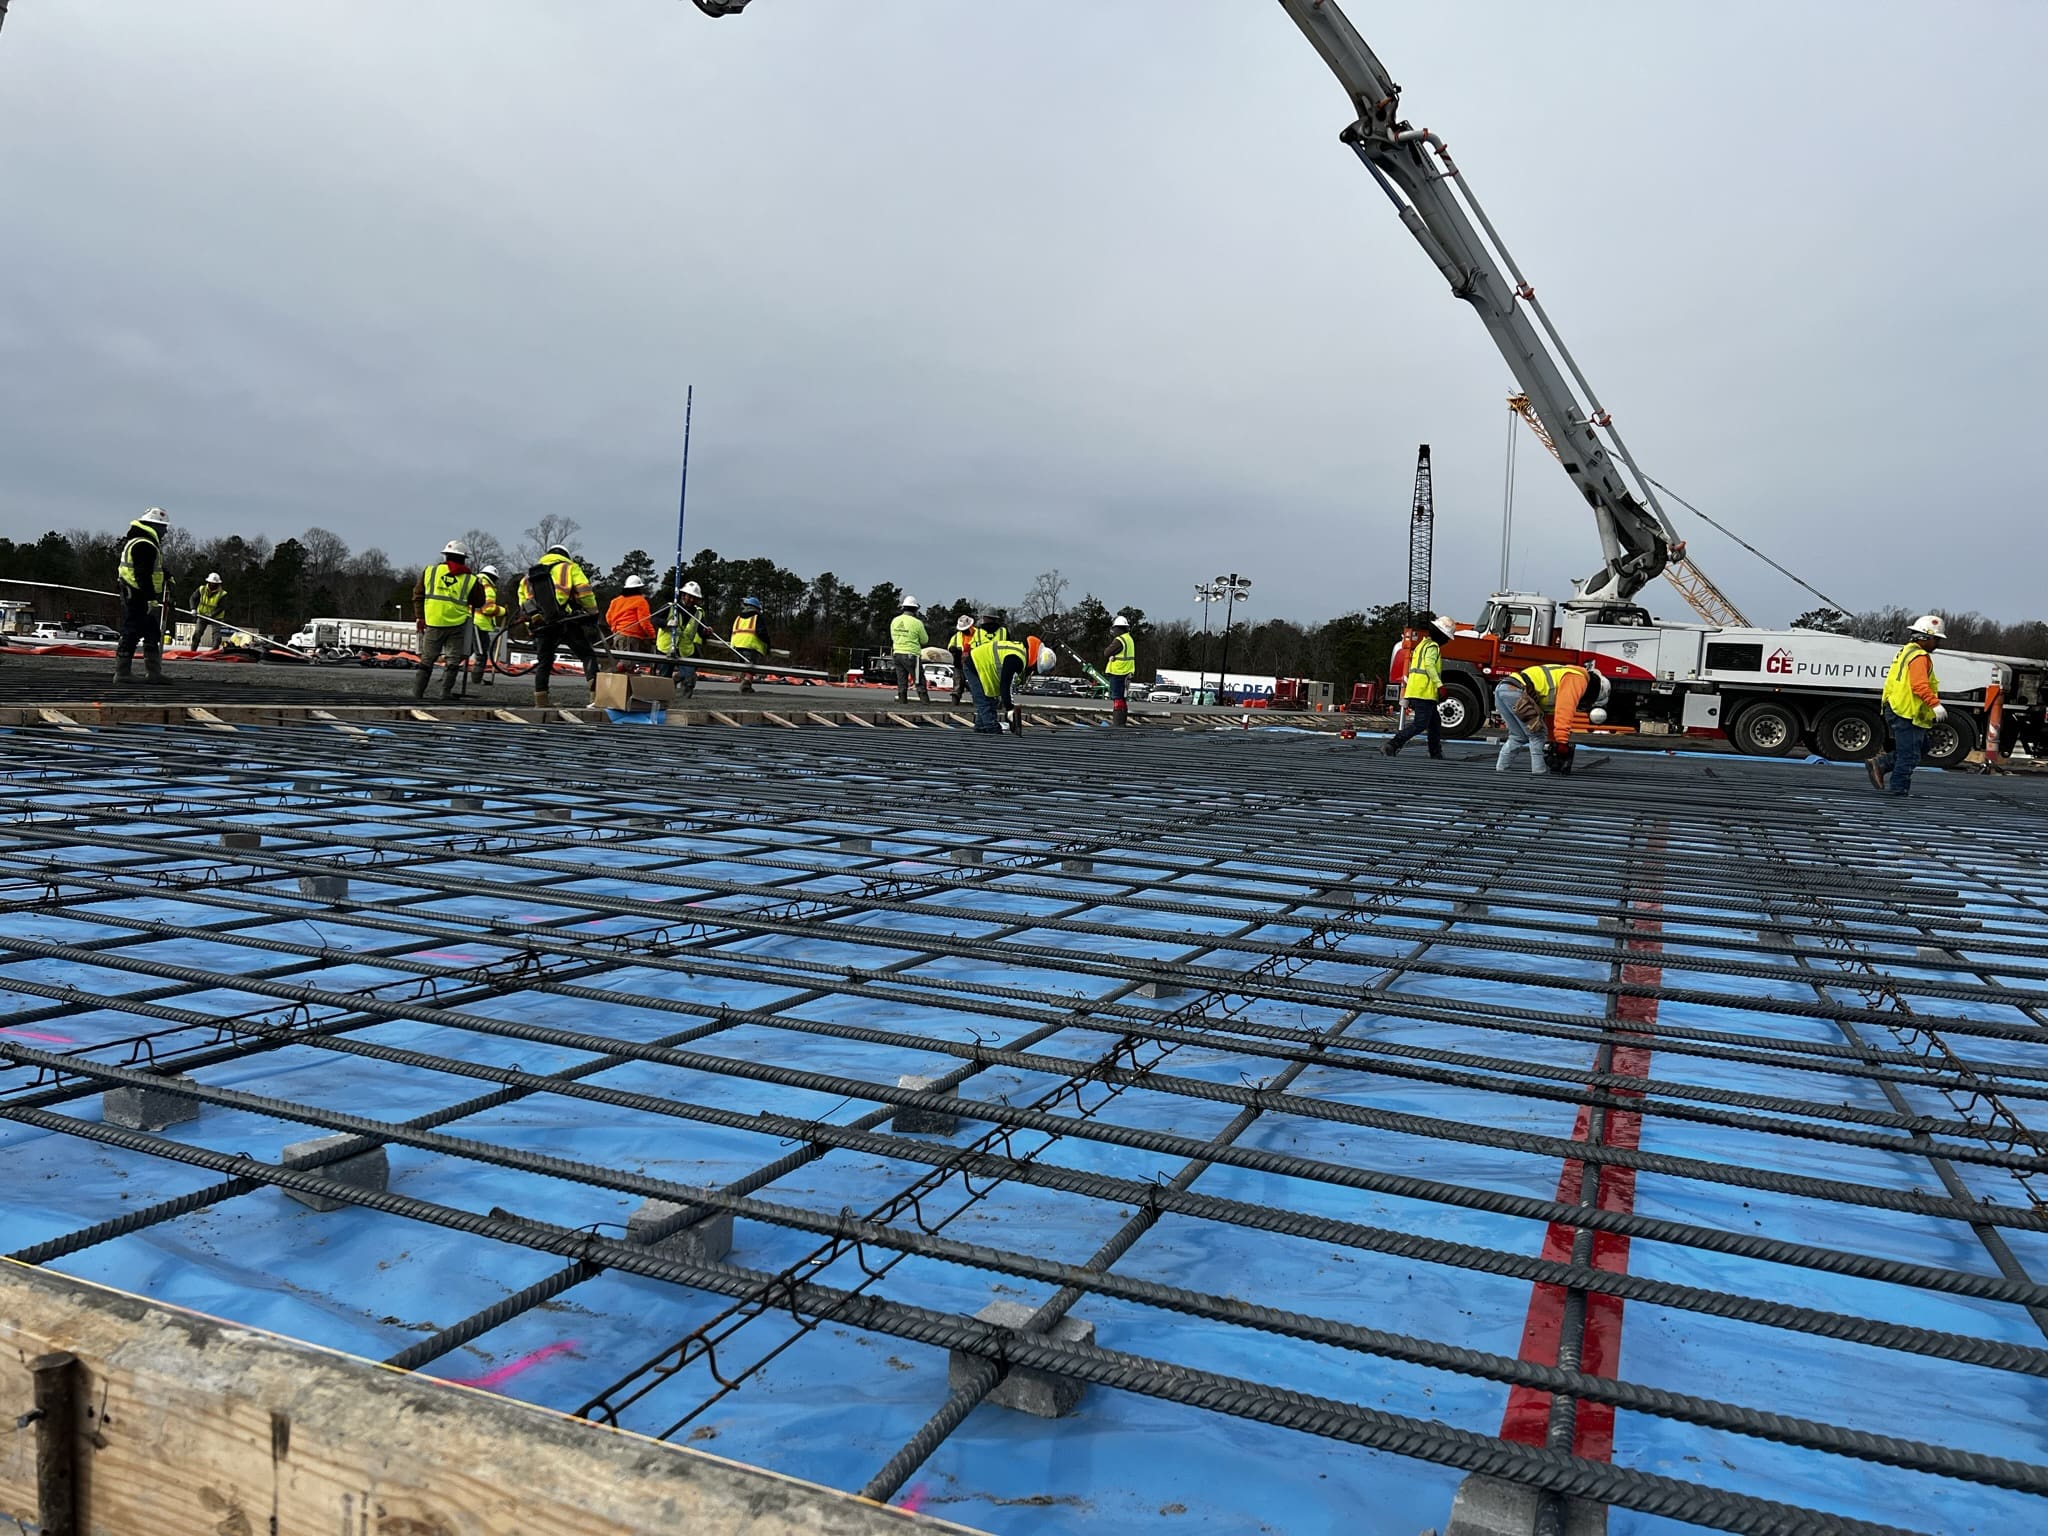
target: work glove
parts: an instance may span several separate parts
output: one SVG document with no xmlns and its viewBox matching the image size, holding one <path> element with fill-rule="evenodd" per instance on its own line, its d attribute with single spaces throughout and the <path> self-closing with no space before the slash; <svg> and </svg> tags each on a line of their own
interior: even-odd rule
<svg viewBox="0 0 2048 1536">
<path fill-rule="evenodd" d="M 1938 704 L 1933 711 L 1933 721 L 1938 724 L 1946 721 L 1948 717 L 1948 712 L 1945 705 Z"/>
</svg>

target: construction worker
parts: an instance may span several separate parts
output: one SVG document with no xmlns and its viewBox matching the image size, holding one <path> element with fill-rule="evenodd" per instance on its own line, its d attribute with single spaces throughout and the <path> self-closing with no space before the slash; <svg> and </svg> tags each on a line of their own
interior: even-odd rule
<svg viewBox="0 0 2048 1536">
<path fill-rule="evenodd" d="M 196 650 L 206 649 L 210 637 L 217 643 L 224 630 L 219 618 L 225 607 L 227 596 L 221 576 L 216 572 L 210 572 L 194 594 L 190 606 L 196 617 L 192 648 Z"/>
<path fill-rule="evenodd" d="M 748 671 L 741 681 L 740 692 L 753 693 L 753 676 L 758 663 L 757 658 L 765 658 L 769 649 L 760 631 L 762 616 L 762 605 L 758 597 L 750 595 L 742 599 L 740 611 L 732 621 L 729 643 L 747 664 Z"/>
<path fill-rule="evenodd" d="M 976 631 L 974 616 L 962 613 L 956 620 L 955 633 L 947 640 L 948 648 L 955 653 L 951 702 L 957 706 L 962 700 L 968 687 L 968 673 L 971 667 L 969 654 Z"/>
<path fill-rule="evenodd" d="M 485 601 L 486 589 L 479 575 L 468 567 L 468 547 L 461 539 L 451 539 L 444 545 L 441 560 L 424 568 L 413 589 L 418 664 L 412 692 L 415 699 L 423 698 L 436 661 L 445 661 L 440 700 L 452 698 L 457 674 L 466 663 L 473 611 Z"/>
<path fill-rule="evenodd" d="M 1940 702 L 1939 683 L 1932 666 L 1933 653 L 1945 640 L 1945 623 L 1939 615 L 1929 614 L 1916 618 L 1908 628 L 1909 637 L 1889 666 L 1882 693 L 1882 714 L 1891 747 L 1870 759 L 1866 766 L 1874 790 L 1902 797 L 1909 795 L 1911 778 L 1922 756 L 1931 727 L 1947 719 L 1947 708 Z"/>
<path fill-rule="evenodd" d="M 1012 734 L 1022 733 L 1021 707 L 1014 702 L 1014 688 L 1027 670 L 1042 674 L 1049 673 L 1057 663 L 1057 653 L 1034 635 L 1015 642 L 990 618 L 983 618 L 969 652 L 972 671 L 969 684 L 975 696 L 976 733 L 1000 734 L 1006 722 Z"/>
<path fill-rule="evenodd" d="M 604 621 L 611 634 L 611 649 L 642 653 L 653 652 L 655 628 L 650 606 L 644 592 L 645 582 L 638 574 L 631 574 L 625 579 L 623 593 L 609 604 Z M 616 665 L 617 672 L 626 673 L 634 670 L 634 663 L 619 660 Z"/>
<path fill-rule="evenodd" d="M 1112 620 L 1113 646 L 1102 669 L 1109 683 L 1114 723 L 1119 726 L 1128 726 L 1127 687 L 1136 667 L 1135 643 L 1127 616 L 1119 612 Z"/>
<path fill-rule="evenodd" d="M 907 702 L 909 689 L 914 678 L 920 702 L 929 702 L 929 693 L 922 665 L 921 651 L 931 642 L 921 616 L 921 606 L 915 596 L 905 596 L 900 611 L 892 620 L 890 633 L 892 657 L 896 672 L 899 702 Z"/>
<path fill-rule="evenodd" d="M 535 640 L 534 702 L 537 707 L 549 707 L 553 668 L 560 649 L 566 647 L 582 662 L 586 683 L 594 680 L 599 664 L 592 632 L 601 622 L 597 613 L 597 599 L 582 568 L 571 558 L 566 544 L 552 545 L 521 579 L 518 589 L 519 614 Z"/>
<path fill-rule="evenodd" d="M 117 683 L 134 683 L 133 660 L 139 643 L 144 651 L 146 684 L 165 685 L 160 658 L 164 623 L 163 606 L 168 577 L 160 562 L 160 538 L 169 521 L 166 512 L 153 506 L 131 522 L 120 546 L 116 576 L 122 604 L 121 628 L 115 654 Z"/>
<path fill-rule="evenodd" d="M 496 670 L 503 667 L 505 660 L 503 651 L 508 625 L 507 610 L 501 599 L 498 573 L 495 566 L 486 564 L 477 572 L 483 600 L 472 612 L 472 622 L 476 635 L 473 677 L 483 685 L 494 685 Z"/>
<path fill-rule="evenodd" d="M 657 664 L 656 671 L 661 675 L 674 677 L 679 681 L 681 694 L 685 699 L 693 695 L 696 684 L 696 670 L 688 661 L 699 649 L 704 635 L 701 611 L 703 593 L 698 583 L 692 581 L 683 584 L 678 595 L 678 600 L 656 633 L 656 647 L 661 654 L 674 659 Z"/>
<path fill-rule="evenodd" d="M 1390 758 L 1418 734 L 1427 733 L 1428 755 L 1435 760 L 1444 758 L 1438 701 L 1443 689 L 1441 643 L 1454 637 L 1456 627 L 1451 619 L 1440 615 L 1432 617 L 1416 638 L 1408 659 L 1402 694 L 1411 714 L 1407 724 L 1383 745 L 1382 754 Z"/>
<path fill-rule="evenodd" d="M 1606 678 L 1584 666 L 1539 663 L 1501 680 L 1495 691 L 1495 704 L 1509 732 L 1497 758 L 1496 771 L 1506 770 L 1517 746 L 1528 746 L 1532 775 L 1570 771 L 1572 753 L 1571 730 L 1581 702 L 1591 693 L 1594 703 L 1589 715 L 1594 724 L 1604 723 L 1611 688 Z"/>
</svg>

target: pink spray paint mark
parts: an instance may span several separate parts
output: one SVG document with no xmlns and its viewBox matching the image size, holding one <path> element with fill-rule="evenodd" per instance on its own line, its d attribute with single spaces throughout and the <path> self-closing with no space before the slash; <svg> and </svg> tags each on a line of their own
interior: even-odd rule
<svg viewBox="0 0 2048 1536">
<path fill-rule="evenodd" d="M 576 1346 L 574 1340 L 556 1341 L 480 1376 L 465 1378 L 447 1378 L 451 1383 L 484 1390 L 492 1390 L 550 1359 L 573 1350 Z"/>
<path fill-rule="evenodd" d="M 17 1036 L 23 1039 L 45 1043 L 70 1045 L 76 1043 L 73 1038 L 33 1030 L 23 1027 L 0 1028 L 0 1033 Z"/>
<path fill-rule="evenodd" d="M 914 1486 L 910 1491 L 899 1503 L 898 1507 L 912 1514 L 919 1513 L 927 1497 L 927 1485 L 921 1483 Z"/>
</svg>

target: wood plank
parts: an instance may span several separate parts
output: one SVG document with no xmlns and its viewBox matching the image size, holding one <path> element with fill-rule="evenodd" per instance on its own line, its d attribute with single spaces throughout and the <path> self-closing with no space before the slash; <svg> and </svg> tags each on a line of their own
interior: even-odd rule
<svg viewBox="0 0 2048 1536">
<path fill-rule="evenodd" d="M 10 1261 L 0 1261 L 0 1408 L 10 1423 L 29 1408 L 28 1357 L 64 1349 L 80 1360 L 79 1422 L 69 1426 L 82 1458 L 80 1529 L 94 1532 L 376 1532 L 386 1536 L 635 1536 L 697 1531 L 759 1536 L 905 1536 L 965 1529 L 782 1476 L 211 1318 Z M 30 1522 L 35 1508 L 34 1431 L 23 1431 L 0 1461 L 0 1523 Z"/>
<path fill-rule="evenodd" d="M 315 708 L 309 711 L 309 717 L 330 725 L 338 731 L 361 738 L 368 739 L 371 733 L 359 727 L 343 721 L 329 711 Z"/>
<path fill-rule="evenodd" d="M 510 709 L 498 708 L 491 711 L 492 718 L 509 723 L 525 725 L 530 722 Z"/>
<path fill-rule="evenodd" d="M 869 729 L 877 728 L 874 720 L 860 713 L 849 711 L 846 716 L 847 723 Z"/>
<path fill-rule="evenodd" d="M 725 726 L 738 728 L 743 724 L 739 720 L 724 712 L 712 709 L 709 713 L 711 719 Z"/>
<path fill-rule="evenodd" d="M 918 728 L 915 721 L 901 714 L 890 712 L 884 717 L 896 725 L 906 729 L 914 729 Z"/>
<path fill-rule="evenodd" d="M 40 707 L 37 711 L 38 716 L 42 722 L 53 725 L 65 732 L 77 734 L 91 734 L 90 729 L 62 711 L 51 707 Z"/>
<path fill-rule="evenodd" d="M 830 728 L 839 728 L 838 722 L 823 714 L 814 711 L 810 711 L 805 714 L 807 719 L 816 724 Z"/>
<path fill-rule="evenodd" d="M 794 722 L 775 712 L 763 710 L 759 713 L 764 721 L 785 729 L 798 729 Z"/>
<path fill-rule="evenodd" d="M 227 723 L 208 709 L 198 706 L 187 706 L 184 711 L 187 719 L 212 730 L 231 732 L 235 731 L 236 727 Z"/>
</svg>

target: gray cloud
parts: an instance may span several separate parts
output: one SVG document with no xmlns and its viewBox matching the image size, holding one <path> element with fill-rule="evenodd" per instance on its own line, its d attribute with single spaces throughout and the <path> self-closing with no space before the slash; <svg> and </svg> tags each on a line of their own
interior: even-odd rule
<svg viewBox="0 0 2048 1536">
<path fill-rule="evenodd" d="M 826 6 L 771 0 L 717 24 L 677 0 L 184 0 L 22 0 L 1 36 L 0 522 L 10 534 L 120 519 L 159 500 L 203 533 L 329 526 L 406 559 L 473 523 L 516 532 L 546 510 L 579 516 L 600 559 L 671 542 L 684 383 L 699 386 L 689 543 L 936 594 L 1012 598 L 1047 565 L 1113 602 L 1182 613 L 1191 581 L 1231 567 L 1256 577 L 1255 611 L 1313 617 L 1400 595 L 1414 444 L 1433 443 L 1439 488 L 1439 602 L 1468 614 L 1496 577 L 1508 372 L 1336 139 L 1343 98 L 1278 7 L 1211 0 L 883 0 Z M 1508 3 L 1388 10 L 1357 1 L 1352 16 L 1406 86 L 1407 113 L 1443 133 L 1649 469 L 1845 600 L 2036 613 L 2043 338 L 2028 257 L 2042 236 L 2042 154 L 2030 107 L 2048 16 L 2038 5 L 1582 6 L 1544 22 Z M 1562 475 L 1522 444 L 1515 578 L 1559 590 L 1595 562 L 1592 526 Z M 1760 618 L 1784 619 L 1805 596 L 1705 528 L 1691 529 L 1700 561 Z"/>
</svg>

